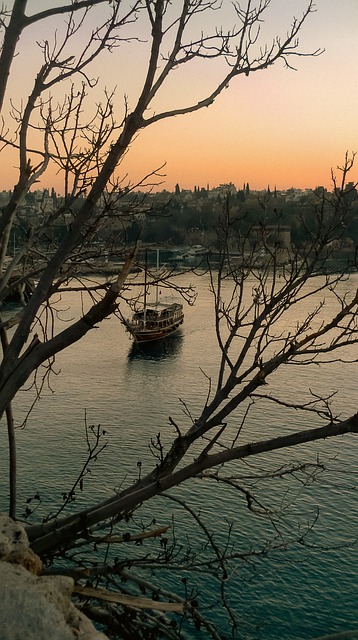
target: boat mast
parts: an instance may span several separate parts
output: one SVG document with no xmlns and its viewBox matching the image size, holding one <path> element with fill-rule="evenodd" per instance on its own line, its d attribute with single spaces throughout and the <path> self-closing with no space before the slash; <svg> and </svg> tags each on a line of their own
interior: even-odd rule
<svg viewBox="0 0 358 640">
<path fill-rule="evenodd" d="M 148 252 L 146 248 L 145 255 L 145 265 L 144 284 L 144 313 L 143 318 L 144 322 L 144 326 L 146 326 L 146 321 L 147 301 L 147 272 L 148 256 Z"/>
<path fill-rule="evenodd" d="M 158 247 L 156 251 L 157 253 L 157 263 L 156 268 L 157 274 L 156 293 L 156 302 L 155 300 L 156 305 L 158 305 L 159 299 L 159 286 L 158 282 L 159 272 L 159 249 Z"/>
</svg>

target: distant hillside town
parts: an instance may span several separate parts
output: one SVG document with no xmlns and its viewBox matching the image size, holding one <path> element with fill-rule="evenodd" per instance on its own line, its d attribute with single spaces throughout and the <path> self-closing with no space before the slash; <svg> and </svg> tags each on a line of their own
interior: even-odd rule
<svg viewBox="0 0 358 640">
<path fill-rule="evenodd" d="M 177 184 L 173 192 L 165 191 L 145 193 L 128 189 L 104 195 L 98 205 L 98 217 L 94 241 L 115 247 L 135 240 L 140 236 L 142 242 L 172 247 L 202 248 L 216 250 L 218 239 L 218 229 L 224 210 L 228 211 L 243 235 L 248 233 L 255 234 L 255 228 L 264 226 L 267 230 L 267 241 L 270 242 L 270 234 L 277 240 L 278 236 L 272 229 L 279 229 L 279 241 L 284 247 L 297 246 L 305 242 L 315 219 L 315 211 L 332 196 L 323 186 L 312 189 L 298 189 L 292 188 L 283 191 L 268 187 L 262 191 L 251 190 L 249 183 L 244 183 L 241 189 L 230 183 L 213 188 L 196 186 L 191 190 L 184 190 Z M 34 229 L 45 226 L 46 232 L 43 236 L 43 242 L 49 246 L 52 240 L 58 242 L 64 235 L 81 205 L 81 197 L 71 200 L 58 195 L 53 188 L 29 192 L 18 209 L 16 223 L 11 232 L 9 253 L 22 245 Z M 354 183 L 348 183 L 341 195 L 343 204 L 349 212 L 341 237 L 341 249 L 351 251 L 358 243 L 358 196 Z M 0 207 L 5 206 L 11 193 L 3 190 L 0 194 Z M 234 251 L 237 240 L 234 236 L 228 240 L 233 244 L 230 248 Z"/>
</svg>

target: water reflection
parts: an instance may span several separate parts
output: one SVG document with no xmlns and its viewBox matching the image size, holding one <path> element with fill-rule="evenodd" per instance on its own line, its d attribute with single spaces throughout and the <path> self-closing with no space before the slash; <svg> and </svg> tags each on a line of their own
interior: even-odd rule
<svg viewBox="0 0 358 640">
<path fill-rule="evenodd" d="M 153 342 L 143 343 L 142 344 L 132 343 L 128 356 L 128 360 L 153 360 L 151 361 L 168 359 L 179 355 L 181 351 L 183 342 L 183 335 L 179 332 L 174 335 L 168 337 L 164 339 Z"/>
</svg>

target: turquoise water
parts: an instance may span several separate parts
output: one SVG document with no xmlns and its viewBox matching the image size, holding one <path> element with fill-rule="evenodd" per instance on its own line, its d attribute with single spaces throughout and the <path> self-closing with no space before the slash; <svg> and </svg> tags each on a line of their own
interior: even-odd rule
<svg viewBox="0 0 358 640">
<path fill-rule="evenodd" d="M 243 486 L 249 487 L 272 512 L 284 508 L 284 520 L 280 523 L 264 514 L 249 514 L 244 495 L 208 482 L 194 481 L 172 493 L 183 498 L 192 509 L 200 510 L 201 516 L 214 532 L 218 544 L 225 545 L 229 528 L 233 522 L 231 538 L 233 552 L 243 554 L 264 549 L 270 552 L 244 560 L 237 558 L 231 562 L 227 585 L 228 601 L 239 619 L 238 637 L 247 640 L 310 640 L 325 634 L 358 628 L 357 611 L 358 544 L 353 544 L 358 535 L 357 518 L 357 437 L 347 436 L 338 439 L 261 456 L 256 463 L 266 474 L 290 462 L 325 462 L 330 469 L 307 486 L 288 478 L 257 480 L 248 477 L 258 473 L 253 461 L 237 463 L 228 469 L 244 475 Z M 161 347 L 145 353 L 132 351 L 130 341 L 118 319 L 112 318 L 57 358 L 50 388 L 46 386 L 24 429 L 18 429 L 19 503 L 23 505 L 27 498 L 39 492 L 42 502 L 38 515 L 54 509 L 54 501 L 61 505 L 61 493 L 70 486 L 85 455 L 84 423 L 85 413 L 90 424 L 100 424 L 107 431 L 108 446 L 95 464 L 84 485 L 90 490 L 79 497 L 79 504 L 107 496 L 117 487 L 124 486 L 137 477 L 139 460 L 145 473 L 154 463 L 148 444 L 160 431 L 163 442 L 169 442 L 174 433 L 167 416 L 172 417 L 184 430 L 189 424 L 185 408 L 195 417 L 205 403 L 209 377 L 215 377 L 217 358 L 209 282 L 205 276 L 195 281 L 198 291 L 197 305 L 186 310 L 186 319 L 182 332 Z M 355 413 L 358 381 L 357 365 L 337 363 L 326 367 L 284 367 L 273 379 L 269 386 L 290 400 L 310 388 L 316 391 L 338 391 L 334 404 L 344 417 Z M 254 405 L 241 437 L 243 443 L 312 426 L 310 416 L 292 411 L 282 413 L 277 406 Z M 179 537 L 185 534 L 201 560 L 200 536 L 193 520 L 165 498 L 159 498 L 143 509 L 143 517 L 155 517 L 159 524 L 171 524 L 170 514 L 175 511 L 175 529 Z M 225 616 L 220 608 L 208 608 L 218 600 L 214 582 L 201 568 L 191 577 L 191 585 L 200 592 L 199 603 L 225 632 Z M 81 314 L 81 304 L 73 294 L 67 294 L 59 304 L 61 322 Z M 17 426 L 23 422 L 32 392 L 23 390 L 15 406 Z M 163 579 L 173 591 L 182 589 L 181 576 L 174 569 L 165 573 Z M 2 429 L 0 462 L 2 471 L 6 469 L 6 439 Z M 2 509 L 6 509 L 6 476 L 2 473 L 0 495 L 4 497 Z M 233 435 L 242 415 L 238 413 L 230 420 L 229 429 Z M 304 544 L 292 544 L 298 536 L 298 528 Z M 314 528 L 309 530 L 318 515 Z"/>
</svg>

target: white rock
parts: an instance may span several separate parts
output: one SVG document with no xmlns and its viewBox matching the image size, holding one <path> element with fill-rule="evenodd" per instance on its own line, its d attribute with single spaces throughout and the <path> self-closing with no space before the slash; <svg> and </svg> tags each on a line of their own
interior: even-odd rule
<svg viewBox="0 0 358 640">
<path fill-rule="evenodd" d="M 0 567 L 0 599 L 1 603 L 0 618 L 1 640 L 74 640 L 75 636 L 69 628 L 62 613 L 58 610 L 53 602 L 49 602 L 32 583 L 42 578 L 35 578 L 22 567 L 1 562 Z"/>
<path fill-rule="evenodd" d="M 95 629 L 89 619 L 76 609 L 70 599 L 73 587 L 73 579 L 62 576 L 48 576 L 38 577 L 31 574 L 21 566 L 0 561 L 0 634 L 1 640 L 107 640 L 105 636 Z"/>
<path fill-rule="evenodd" d="M 106 636 L 97 631 L 88 618 L 79 611 L 70 600 L 74 584 L 73 579 L 65 576 L 38 576 L 42 567 L 41 559 L 30 550 L 28 539 L 24 528 L 4 514 L 0 514 L 0 640 L 106 640 Z"/>
<path fill-rule="evenodd" d="M 15 522 L 4 513 L 0 513 L 0 559 L 9 554 L 14 552 L 23 553 L 29 548 L 29 542 L 25 531 L 21 524 Z"/>
</svg>

